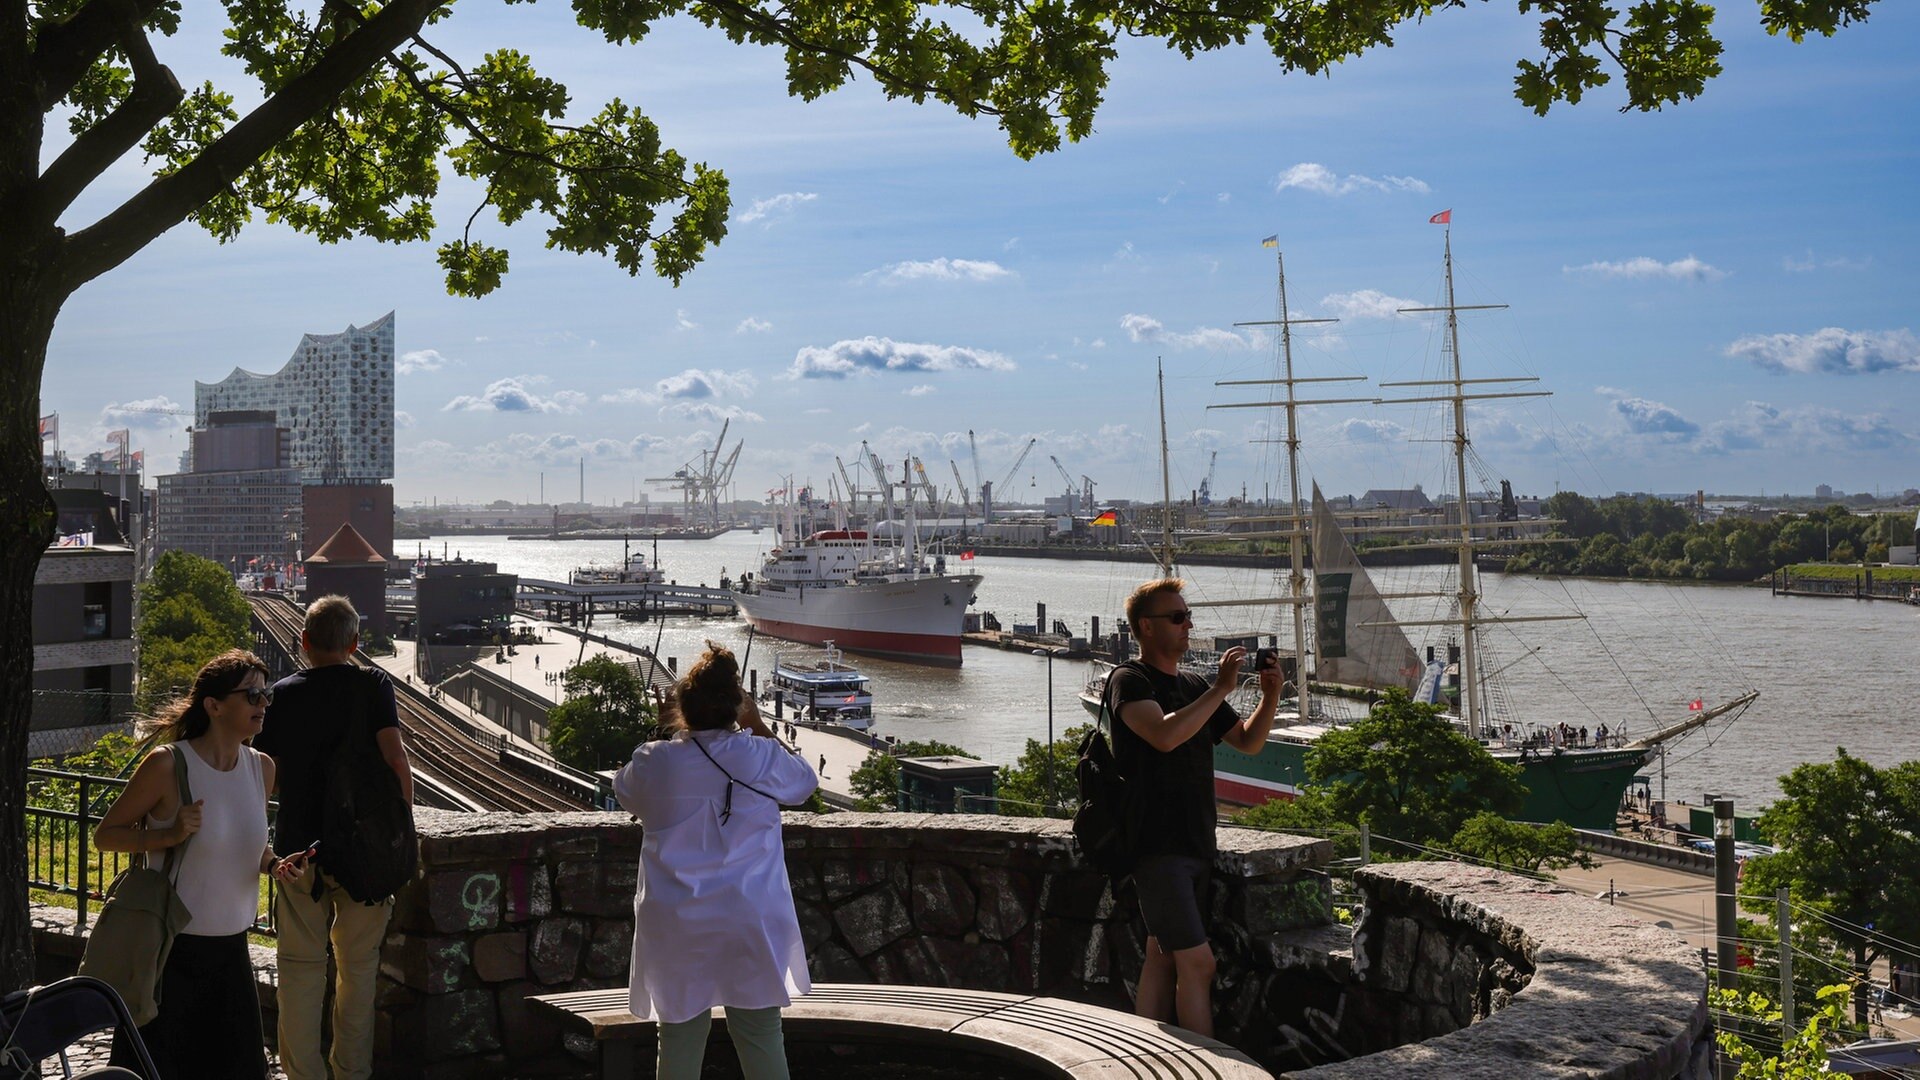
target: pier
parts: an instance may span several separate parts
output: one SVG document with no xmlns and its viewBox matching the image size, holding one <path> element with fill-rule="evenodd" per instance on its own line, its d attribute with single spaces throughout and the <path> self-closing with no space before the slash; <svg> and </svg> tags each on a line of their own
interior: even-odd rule
<svg viewBox="0 0 1920 1080">
<path fill-rule="evenodd" d="M 736 607 L 729 589 L 699 585 L 683 585 L 676 583 L 630 583 L 582 585 L 550 580 L 523 577 L 519 579 L 514 605 L 521 613 L 554 622 L 589 623 L 599 614 L 638 620 L 674 615 L 709 617 L 734 614 Z"/>
</svg>

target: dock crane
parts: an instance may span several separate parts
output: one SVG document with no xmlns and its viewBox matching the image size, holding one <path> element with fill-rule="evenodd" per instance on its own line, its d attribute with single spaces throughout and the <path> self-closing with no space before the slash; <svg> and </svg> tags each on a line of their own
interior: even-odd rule
<svg viewBox="0 0 1920 1080">
<path fill-rule="evenodd" d="M 1208 472 L 1199 485 L 1197 503 L 1201 506 L 1211 505 L 1211 493 L 1217 461 L 1218 451 L 1214 450 L 1210 455 Z"/>
<path fill-rule="evenodd" d="M 1065 491 L 1066 513 L 1070 518 L 1075 512 L 1075 504 L 1078 497 L 1078 485 L 1073 477 L 1055 455 L 1049 454 L 1049 459 L 1055 466 L 1066 485 Z"/>
<path fill-rule="evenodd" d="M 956 482 L 956 491 L 959 497 L 963 513 L 971 511 L 971 501 L 969 495 L 969 490 L 956 463 L 950 458 L 949 463 Z"/>
<path fill-rule="evenodd" d="M 930 514 L 937 519 L 941 515 L 941 510 L 938 493 L 931 483 L 923 464 L 917 456 L 910 456 L 909 461 L 918 486 L 927 499 Z"/>
<path fill-rule="evenodd" d="M 686 522 L 696 528 L 703 524 L 717 528 L 720 524 L 719 503 L 720 493 L 729 485 L 744 442 L 737 440 L 730 454 L 725 452 L 725 440 L 731 423 L 729 419 L 723 422 L 719 436 L 711 450 L 701 449 L 697 461 L 689 461 L 668 477 L 647 478 L 647 482 L 661 484 L 669 489 L 683 492 Z"/>
<path fill-rule="evenodd" d="M 840 457 L 836 455 L 835 461 L 845 492 L 845 503 L 850 513 L 854 510 L 859 493 L 851 478 L 847 469 Z"/>
</svg>

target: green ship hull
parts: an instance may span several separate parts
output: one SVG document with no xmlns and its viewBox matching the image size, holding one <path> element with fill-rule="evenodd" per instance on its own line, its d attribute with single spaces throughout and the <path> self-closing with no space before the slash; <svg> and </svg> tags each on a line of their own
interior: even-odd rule
<svg viewBox="0 0 1920 1080">
<path fill-rule="evenodd" d="M 1515 820 L 1542 822 L 1563 821 L 1575 828 L 1612 832 L 1627 787 L 1655 752 L 1652 748 L 1551 749 L 1518 751 L 1495 747 L 1489 749 L 1497 760 L 1520 767 L 1528 795 Z M 1252 807 L 1277 798 L 1292 799 L 1306 777 L 1305 756 L 1311 741 L 1287 737 L 1283 729 L 1276 730 L 1260 753 L 1248 756 L 1223 743 L 1215 749 L 1215 784 L 1219 801 Z"/>
</svg>

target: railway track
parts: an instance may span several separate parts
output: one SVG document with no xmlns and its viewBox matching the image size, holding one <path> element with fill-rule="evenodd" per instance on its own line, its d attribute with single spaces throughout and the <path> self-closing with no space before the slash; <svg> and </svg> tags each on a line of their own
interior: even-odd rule
<svg viewBox="0 0 1920 1080">
<path fill-rule="evenodd" d="M 580 781 L 558 768 L 527 762 L 533 770 L 552 773 L 546 785 L 508 766 L 501 746 L 444 714 L 427 695 L 409 682 L 395 681 L 396 703 L 416 782 L 416 803 L 443 808 L 471 811 L 545 812 L 579 810 L 590 806 L 590 796 L 580 791 Z M 298 607 L 279 595 L 252 594 L 248 598 L 261 631 L 299 667 L 306 666 L 298 646 L 305 615 Z M 375 666 L 361 655 L 353 661 L 362 668 Z"/>
</svg>

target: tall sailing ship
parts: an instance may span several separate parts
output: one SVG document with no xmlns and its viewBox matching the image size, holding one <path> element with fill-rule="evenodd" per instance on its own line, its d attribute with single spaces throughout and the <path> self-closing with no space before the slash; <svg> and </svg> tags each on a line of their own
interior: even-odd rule
<svg viewBox="0 0 1920 1080">
<path fill-rule="evenodd" d="M 1312 674 L 1299 680 L 1298 698 L 1283 707 L 1263 748 L 1247 755 L 1223 743 L 1215 748 L 1215 793 L 1221 801 L 1248 806 L 1296 795 L 1307 778 L 1306 759 L 1315 742 L 1366 706 L 1346 696 L 1397 688 L 1447 708 L 1447 718 L 1498 760 L 1518 767 L 1528 794 L 1515 819 L 1540 822 L 1563 821 L 1577 828 L 1611 831 L 1627 788 L 1665 743 L 1725 715 L 1738 715 L 1759 695 L 1753 690 L 1710 708 L 1698 700 L 1684 717 L 1639 736 L 1625 725 L 1585 728 L 1596 702 L 1569 703 L 1562 711 L 1527 711 L 1496 717 L 1488 689 L 1482 631 L 1489 626 L 1582 616 L 1499 616 L 1480 611 L 1476 550 L 1543 541 L 1541 536 L 1516 536 L 1516 523 L 1491 524 L 1472 520 L 1473 498 L 1467 487 L 1467 402 L 1482 399 L 1545 396 L 1536 391 L 1475 392 L 1471 386 L 1533 379 L 1465 379 L 1460 362 L 1457 312 L 1505 305 L 1461 305 L 1455 302 L 1449 224 L 1446 245 L 1446 305 L 1407 312 L 1445 314 L 1450 378 L 1380 386 L 1413 389 L 1418 396 L 1392 401 L 1375 398 L 1303 399 L 1296 392 L 1300 384 L 1356 380 L 1360 377 L 1304 378 L 1294 376 L 1291 326 L 1312 320 L 1288 318 L 1283 260 L 1277 262 L 1280 319 L 1266 324 L 1279 327 L 1280 378 L 1220 384 L 1283 387 L 1283 399 L 1214 407 L 1284 409 L 1292 513 L 1250 520 L 1282 528 L 1253 536 L 1287 538 L 1291 552 L 1287 588 L 1275 598 L 1188 601 L 1193 609 L 1270 604 L 1292 609 L 1294 670 Z M 1302 514 L 1297 413 L 1303 407 L 1357 402 L 1384 404 L 1428 403 L 1449 406 L 1455 494 L 1452 519 L 1441 525 L 1367 525 L 1369 534 L 1445 534 L 1458 559 L 1452 591 L 1382 593 L 1361 564 L 1338 520 L 1314 484 L 1310 515 Z M 1448 618 L 1410 621 L 1397 619 L 1387 599 L 1440 597 L 1452 607 Z M 1448 635 L 1445 657 L 1431 647 L 1422 658 L 1405 632 L 1415 626 L 1443 628 Z M 1106 673 L 1100 672 L 1081 698 L 1097 714 Z M 1303 548 L 1308 539 L 1313 553 L 1310 581 Z M 1339 688 L 1343 696 L 1321 696 L 1315 688 Z M 1407 546 L 1434 546 L 1424 537 Z M 1309 667 L 1309 627 L 1315 644 Z"/>
<path fill-rule="evenodd" d="M 834 643 L 849 652 L 945 666 L 961 665 L 961 635 L 965 611 L 973 601 L 983 576 L 973 571 L 949 572 L 945 555 L 927 553 L 921 546 L 913 496 L 908 494 L 901 537 L 896 541 L 845 526 L 844 512 L 834 528 L 815 529 L 811 509 L 790 498 L 780 520 L 778 545 L 772 549 L 757 576 L 748 573 L 733 588 L 733 598 L 748 622 L 761 634 L 815 644 Z M 891 518 L 891 486 L 885 502 Z"/>
</svg>

